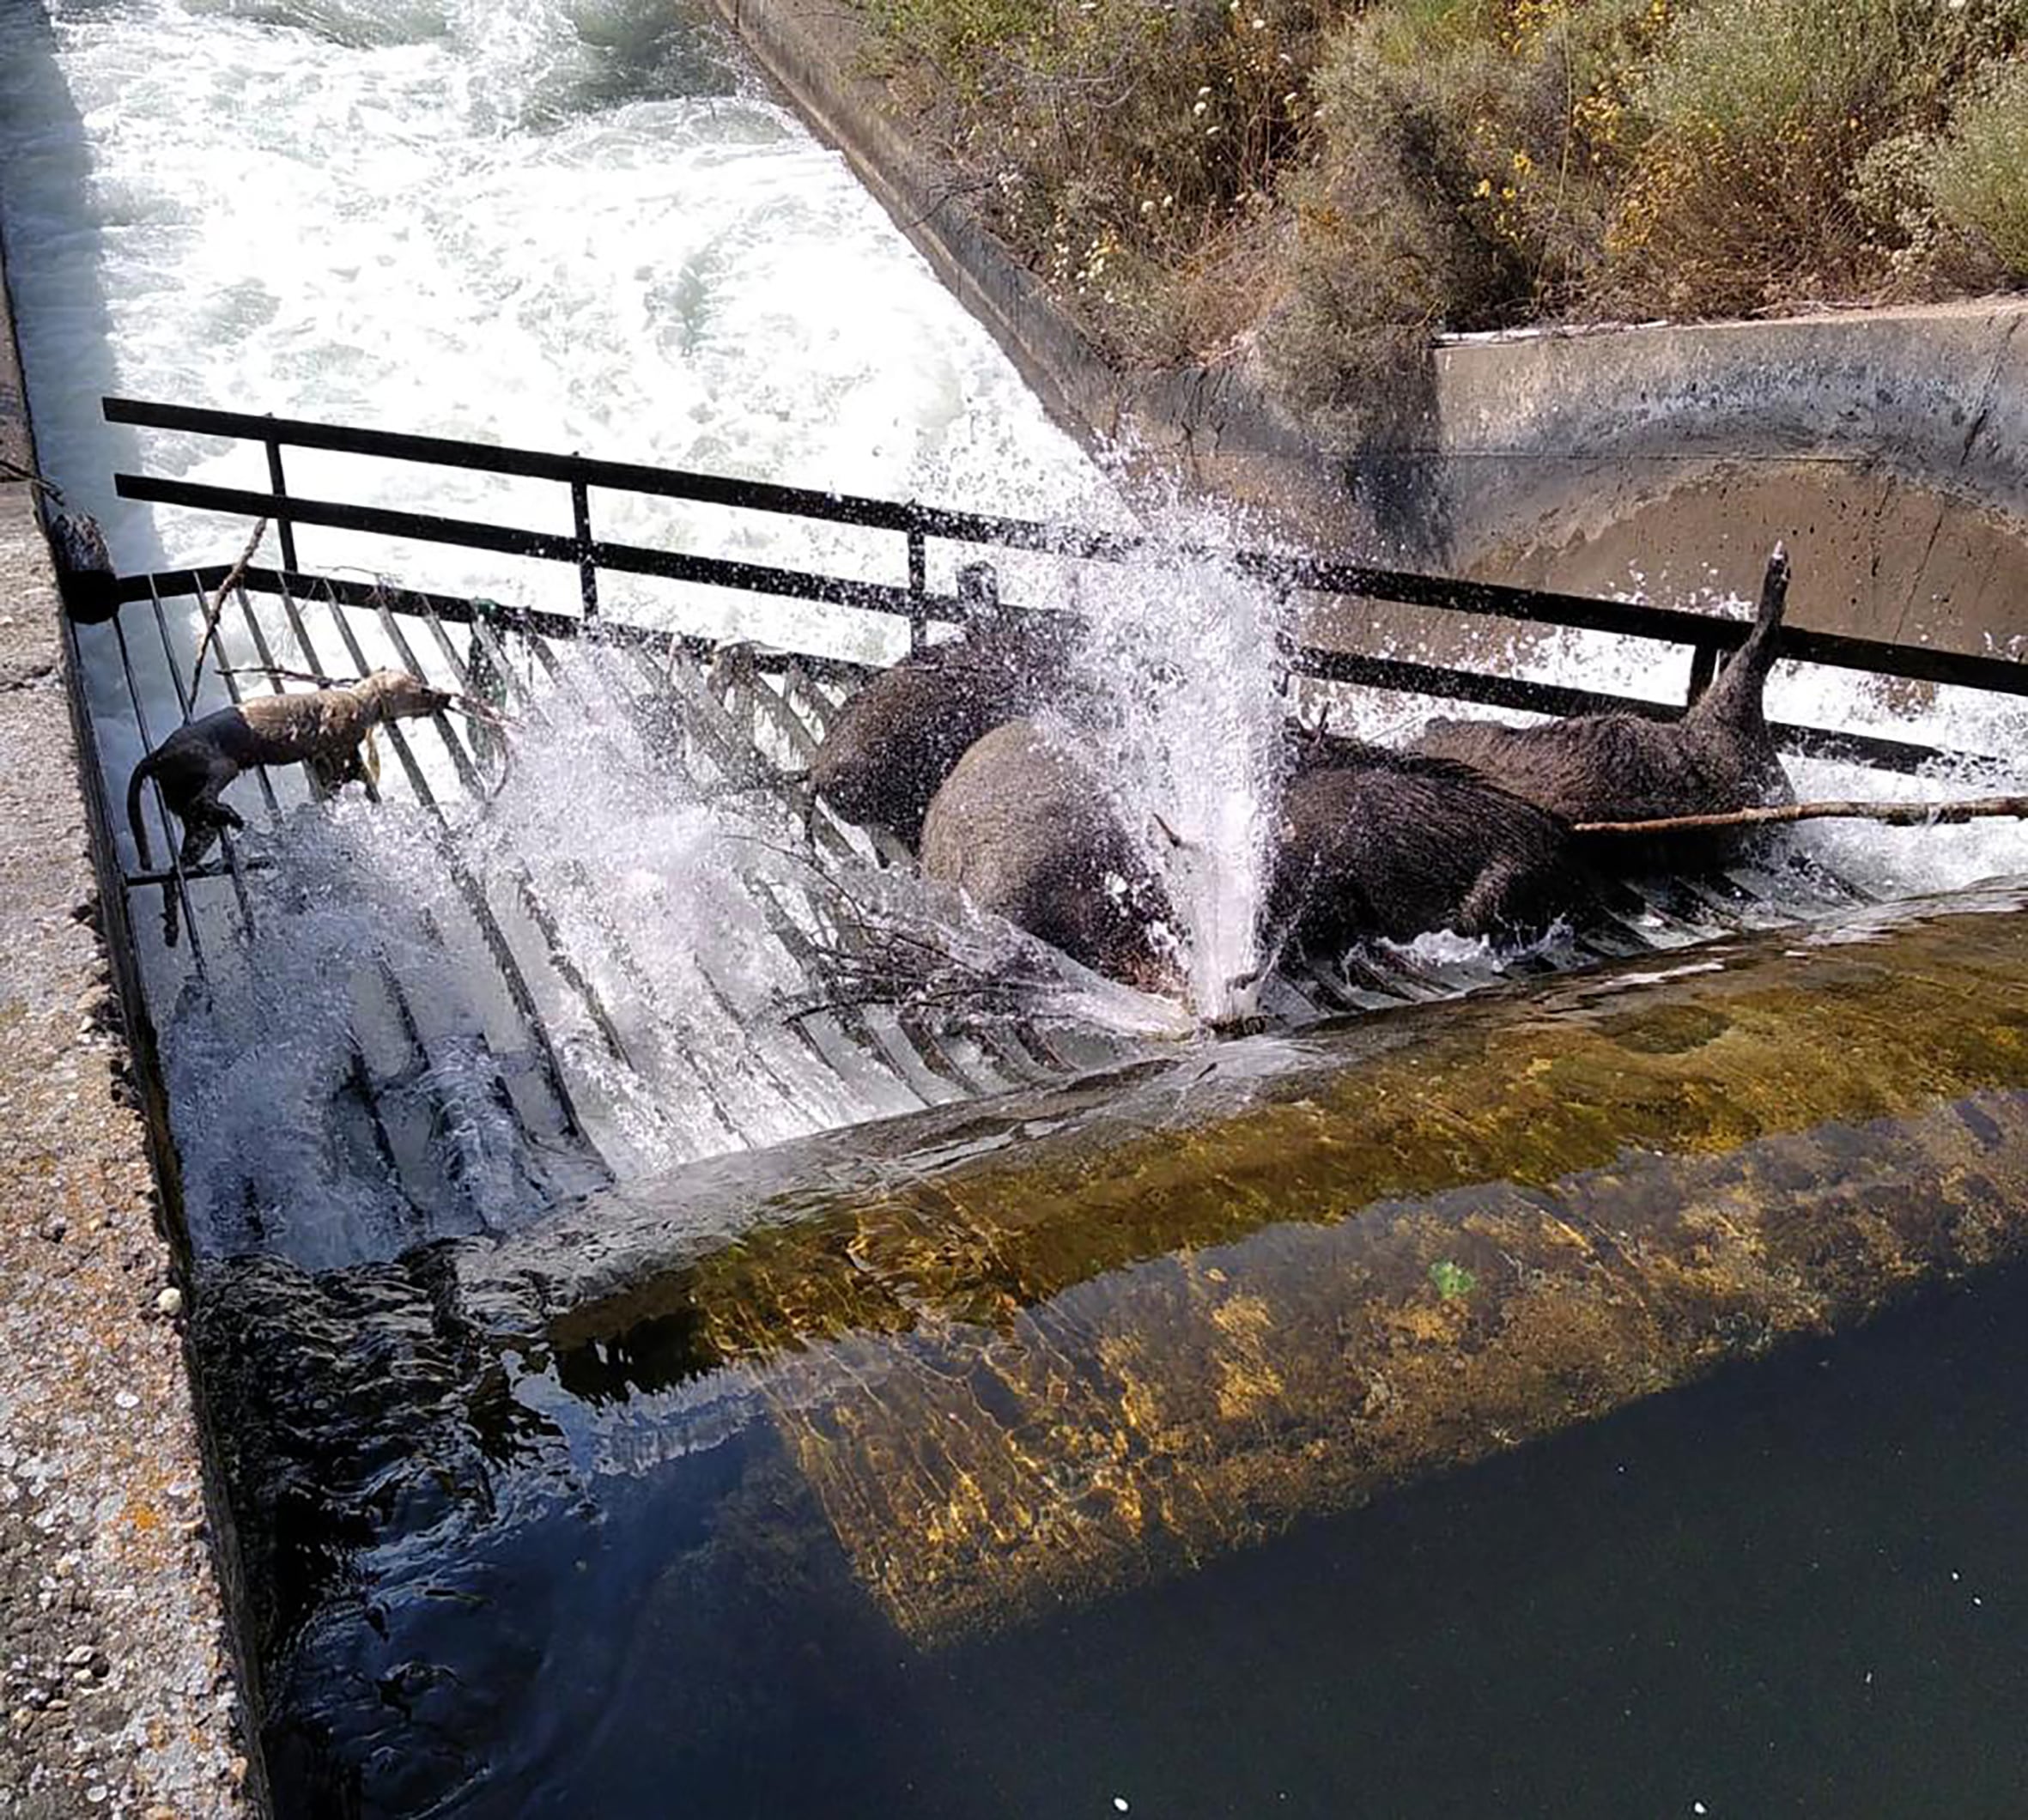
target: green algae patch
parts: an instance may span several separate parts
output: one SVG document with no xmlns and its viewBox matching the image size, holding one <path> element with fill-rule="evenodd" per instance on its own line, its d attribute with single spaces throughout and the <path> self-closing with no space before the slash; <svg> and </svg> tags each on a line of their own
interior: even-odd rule
<svg viewBox="0 0 2028 1820">
<path fill-rule="evenodd" d="M 1270 1224 L 1336 1222 L 1378 1203 L 1492 1183 L 1545 1188 L 1634 1153 L 1685 1158 L 1727 1154 L 1764 1137 L 1904 1116 L 1971 1093 L 2028 1086 L 2028 917 L 1961 913 L 1890 929 L 1868 940 L 1768 939 L 1702 951 L 1679 970 L 1636 969 L 1564 980 L 1543 989 L 1385 1015 L 1270 1046 L 1267 1065 L 1200 1055 L 1106 1092 L 1089 1085 L 879 1129 L 871 1161 L 831 1192 L 803 1186 L 756 1210 L 741 1241 L 659 1277 L 653 1242 L 615 1301 L 650 1314 L 661 1298 L 700 1316 L 723 1356 L 748 1356 L 853 1331 L 904 1331 L 926 1312 L 987 1325 L 1136 1259 L 1231 1242 Z M 658 1188 L 628 1192 L 635 1216 L 698 1197 L 695 1179 L 682 1175 Z M 952 1125 L 997 1130 L 1002 1141 L 954 1146 L 932 1141 Z"/>
</svg>

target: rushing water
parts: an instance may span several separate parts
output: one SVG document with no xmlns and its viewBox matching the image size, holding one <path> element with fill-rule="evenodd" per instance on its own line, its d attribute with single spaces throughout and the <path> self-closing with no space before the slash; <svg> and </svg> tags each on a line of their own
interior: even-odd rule
<svg viewBox="0 0 2028 1820">
<path fill-rule="evenodd" d="M 135 463 L 216 482 L 261 485 L 257 453 L 199 438 L 108 430 L 96 408 L 103 391 L 282 412 L 1084 522 L 1126 523 L 1113 487 L 1061 433 L 846 169 L 764 94 L 701 15 L 659 0 L 520 6 L 61 2 L 0 15 L 0 157 L 13 276 L 45 469 L 106 523 L 123 570 L 212 559 L 242 541 L 244 526 L 112 499 L 110 470 Z M 568 938 L 617 931 L 640 961 L 635 978 L 593 983 L 634 1014 L 634 1075 L 564 1028 L 564 1065 L 598 1076 L 604 1154 L 623 1171 L 910 1108 L 919 1099 L 883 1075 L 825 1070 L 772 1018 L 801 982 L 760 929 L 770 828 L 668 789 L 609 689 L 610 717 L 556 711 L 520 735 L 521 760 L 487 816 L 457 838 L 483 881 L 536 875 Z M 226 967 L 201 1000 L 167 962 L 155 968 L 168 1063 L 199 1240 L 225 1250 L 252 1241 L 326 1262 L 415 1236 L 414 1211 L 313 1132 L 353 1070 L 359 960 L 420 983 L 420 999 L 455 998 L 443 858 L 422 817 L 349 808 L 285 829 L 270 850 L 287 876 L 255 880 L 261 964 Z M 1250 954 L 1271 701 L 1259 691 L 1214 701 L 1201 682 L 1268 652 L 1265 607 L 1216 575 L 1204 612 L 1169 614 L 1188 576 L 1097 588 L 1102 673 L 1119 697 L 1118 736 L 1138 760 L 1122 811 L 1152 840 L 1155 815 L 1192 842 L 1176 869 L 1200 1005 L 1211 1013 Z M 518 1161 L 477 1029 L 422 1030 L 416 1093 L 471 1162 L 425 1230 L 497 1228 L 543 1198 L 539 1158 Z M 901 580 L 900 539 L 601 492 L 592 504 L 601 536 Z M 865 659 L 892 656 L 897 633 L 881 616 L 607 577 L 608 612 Z M 560 527 L 562 489 L 298 452 L 294 490 Z M 306 531 L 302 563 L 568 610 L 576 585 L 568 567 Z M 106 634 L 83 634 L 108 779 L 121 779 L 143 749 Z M 1060 1008 L 1131 1036 L 1165 1014 L 1085 986 Z M 180 717 L 168 663 L 143 640 L 139 683 L 155 737 Z M 1043 600 L 1065 578 L 1016 557 L 1004 563 L 1011 595 Z M 1186 715 L 1205 717 L 1200 743 L 1233 755 L 1211 771 L 1174 762 L 1193 743 Z M 1183 694 L 1152 686 L 1180 664 L 1198 683 Z M 954 553 L 937 549 L 930 579 L 948 588 Z M 279 1110 L 302 1137 L 269 1141 Z M 368 660 L 393 658 L 369 627 Z"/>
</svg>

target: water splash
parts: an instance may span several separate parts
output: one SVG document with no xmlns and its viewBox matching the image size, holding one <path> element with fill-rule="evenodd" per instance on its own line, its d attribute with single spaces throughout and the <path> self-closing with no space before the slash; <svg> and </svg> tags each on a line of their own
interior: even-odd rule
<svg viewBox="0 0 2028 1820">
<path fill-rule="evenodd" d="M 1087 681 L 1102 705 L 1094 737 L 1125 820 L 1166 881 L 1183 928 L 1176 931 L 1192 1006 L 1209 1023 L 1246 1015 L 1253 1010 L 1253 988 L 1238 983 L 1254 974 L 1272 831 L 1284 762 L 1281 646 L 1289 631 L 1289 604 L 1273 589 L 1239 571 L 1228 553 L 1262 543 L 1260 530 L 1239 513 L 1186 503 L 1172 496 L 1143 513 L 1151 536 L 1162 545 L 1205 549 L 1205 556 L 1158 554 L 1083 577 L 1077 600 L 1090 623 L 1081 652 Z"/>
</svg>

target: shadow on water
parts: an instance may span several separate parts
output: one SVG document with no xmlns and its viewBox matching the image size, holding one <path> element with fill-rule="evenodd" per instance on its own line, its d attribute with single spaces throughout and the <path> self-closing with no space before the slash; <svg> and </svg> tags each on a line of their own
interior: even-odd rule
<svg viewBox="0 0 2028 1820">
<path fill-rule="evenodd" d="M 2028 1784 L 2028 1654 L 2021 1642 L 2028 1569 L 2015 1530 L 2028 1489 L 2028 1273 L 2016 1269 L 1970 1289 L 1931 1295 L 1837 1340 L 1796 1344 L 1771 1357 L 1208 1568 L 1190 1579 L 925 1665 L 930 1725 L 946 1738 L 962 1779 L 921 1811 L 1102 1816 L 1118 1793 L 1138 1816 L 1523 1816 L 2019 1814 Z"/>
</svg>

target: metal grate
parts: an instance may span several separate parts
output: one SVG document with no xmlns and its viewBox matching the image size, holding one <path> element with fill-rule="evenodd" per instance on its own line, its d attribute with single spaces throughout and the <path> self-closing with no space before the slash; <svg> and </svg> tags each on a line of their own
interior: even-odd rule
<svg viewBox="0 0 2028 1820">
<path fill-rule="evenodd" d="M 539 727 L 553 713 L 597 714 L 575 659 L 593 646 L 634 721 L 662 730 L 671 772 L 699 792 L 744 790 L 806 761 L 859 667 L 793 650 L 724 646 L 616 618 L 600 609 L 602 570 L 686 579 L 758 595 L 752 625 L 770 624 L 766 599 L 814 600 L 907 617 L 917 640 L 959 604 L 929 589 L 926 548 L 932 539 L 1117 563 L 1150 547 L 1146 540 L 580 458 L 120 400 L 106 402 L 113 422 L 253 440 L 266 451 L 266 494 L 122 474 L 124 497 L 277 520 L 284 563 L 247 569 L 230 590 L 228 630 L 263 666 L 360 675 L 373 666 L 367 647 L 461 694 L 501 685 L 509 707 Z M 708 1110 L 708 1148 L 732 1148 L 770 1140 L 752 1107 L 770 1095 L 784 1104 L 825 1081 L 866 1116 L 990 1092 L 1119 1059 L 1126 1044 L 1023 1019 L 933 1015 L 919 1005 L 841 1001 L 780 1023 L 782 1047 L 736 1056 L 732 1072 L 681 1052 L 662 1034 L 677 1022 L 668 986 L 590 889 L 574 889 L 563 916 L 526 864 L 479 876 L 460 852 L 458 818 L 485 789 L 492 760 L 483 737 L 444 714 L 384 730 L 391 761 L 381 789 L 414 807 L 450 888 L 426 919 L 428 945 L 446 965 L 406 972 L 403 957 L 380 956 L 357 993 L 343 1142 L 393 1174 L 419 1208 L 456 1202 L 481 1162 L 468 1101 L 440 1091 L 451 1057 L 467 1077 L 477 1069 L 519 1138 L 512 1167 L 547 1201 L 612 1172 L 614 1088 L 656 1117 L 671 1090 Z M 906 582 L 890 585 L 600 542 L 592 535 L 589 488 L 625 489 L 895 532 L 906 558 Z M 157 794 L 150 802 L 167 864 L 119 874 L 149 1005 L 255 962 L 261 842 L 222 841 L 216 859 L 189 869 Z M 1364 566 L 1242 553 L 1180 552 L 1248 570 L 1292 592 L 1354 594 L 1534 623 L 1594 628 L 1688 646 L 1688 696 L 1746 633 L 1745 625 L 1697 615 L 1379 570 Z M 1507 974 L 1669 949 L 1849 905 L 1860 895 L 1832 878 L 1740 867 L 1721 877 L 1627 887 L 1570 940 L 1565 952 L 1511 964 Z M 568 536 L 305 499 L 285 489 L 284 447 L 304 446 L 552 481 L 569 488 L 574 530 Z M 556 614 L 297 569 L 294 530 L 300 523 L 374 532 L 574 564 L 581 611 Z M 152 722 L 146 676 L 166 665 L 179 713 L 198 708 L 187 697 L 175 620 L 188 625 L 229 574 L 224 565 L 121 579 L 121 607 L 104 632 L 120 687 L 92 690 L 83 731 L 92 753 L 154 746 L 170 729 Z M 1290 655 L 1291 676 L 1552 713 L 1624 708 L 1661 718 L 1683 711 L 1664 705 L 1347 652 L 1302 648 Z M 1308 969 L 1266 987 L 1265 1015 L 1296 1022 L 1421 1001 L 1482 986 L 1495 976 L 1382 949 L 1355 957 L 1343 970 Z M 2028 664 L 1788 631 L 1782 652 L 1809 663 L 2028 695 Z M 773 883 L 761 895 L 768 940 L 788 972 L 822 974 L 824 948 L 849 948 L 856 937 L 822 892 Z M 1942 755 L 1908 743 L 1788 727 L 1790 748 L 1910 771 Z M 900 856 L 813 805 L 805 822 L 811 852 L 854 864 L 887 864 Z M 262 817 L 271 827 L 324 786 L 303 767 L 255 774 Z M 128 903 L 174 895 L 185 945 L 173 956 Z M 738 995 L 701 962 L 693 989 L 730 1020 Z M 220 676 L 209 688 L 240 700 L 242 678 Z"/>
<path fill-rule="evenodd" d="M 870 1115 L 983 1095 L 1117 1060 L 1122 1045 L 997 1016 L 967 1023 L 898 1004 L 837 1004 L 780 1021 L 787 1059 L 759 1047 L 730 1060 L 751 1091 L 735 1096 L 711 1066 L 642 1034 L 676 1021 L 636 943 L 601 913 L 591 880 L 574 894 L 571 931 L 526 864 L 493 864 L 482 879 L 460 852 L 462 812 L 488 789 L 492 761 L 465 723 L 444 713 L 381 728 L 388 755 L 369 797 L 397 796 L 422 816 L 451 893 L 422 919 L 440 965 L 410 978 L 398 956 L 372 960 L 353 1034 L 343 1146 L 394 1171 L 418 1207 L 458 1198 L 456 1109 L 432 1097 L 448 1044 L 464 1067 L 489 1070 L 497 1102 L 520 1135 L 515 1150 L 531 1198 L 550 1201 L 610 1177 L 603 1138 L 617 1081 L 631 1105 L 653 1107 L 673 1091 L 707 1110 L 719 1149 L 768 1142 L 768 1125 L 741 1107 L 806 1096 L 814 1071 Z M 325 675 L 362 674 L 377 662 L 373 640 L 410 671 L 466 694 L 480 693 L 481 668 L 506 685 L 507 708 L 539 729 L 556 714 L 610 712 L 571 658 L 581 627 L 505 607 L 343 579 L 252 571 L 228 594 L 228 632 L 262 664 Z M 631 702 L 636 721 L 662 730 L 669 773 L 702 796 L 750 786 L 808 757 L 859 670 L 835 661 L 616 628 L 598 640 L 601 682 Z M 186 868 L 159 790 L 143 797 L 166 864 L 123 867 L 120 881 L 147 999 L 158 1023 L 180 998 L 259 962 L 259 848 L 297 804 L 328 792 L 307 766 L 256 770 L 237 794 L 250 834 L 224 836 L 216 858 Z M 104 628 L 122 684 L 114 707 L 100 690 L 88 706 L 94 750 L 151 746 L 168 731 L 149 713 L 149 685 L 166 666 L 185 716 L 220 704 L 191 702 L 181 676 L 189 652 L 173 628 L 193 622 L 222 575 L 204 570 L 151 574 L 122 585 L 133 598 Z M 856 933 L 820 893 L 774 880 L 759 894 L 770 940 L 798 976 L 817 985 L 829 953 Z M 870 866 L 901 857 L 897 849 L 809 805 L 807 834 L 817 855 Z M 207 666 L 206 689 L 237 703 L 246 689 L 284 687 Z M 695 956 L 701 989 L 736 1018 L 735 992 Z M 595 981 L 622 980 L 648 1016 L 623 1018 Z M 181 941 L 172 949 L 148 904 L 174 894 Z M 106 798 L 118 801 L 126 779 L 107 773 Z M 446 980 L 456 980 L 462 1001 L 446 1002 Z"/>
</svg>

